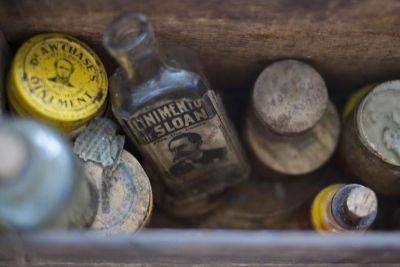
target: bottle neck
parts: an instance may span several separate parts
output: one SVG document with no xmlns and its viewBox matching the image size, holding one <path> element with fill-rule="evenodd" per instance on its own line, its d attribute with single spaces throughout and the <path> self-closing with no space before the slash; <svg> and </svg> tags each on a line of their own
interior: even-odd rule
<svg viewBox="0 0 400 267">
<path fill-rule="evenodd" d="M 115 57 L 127 79 L 136 83 L 142 83 L 149 80 L 153 79 L 160 71 L 166 67 L 162 56 L 158 48 L 152 47 L 141 47 L 139 48 L 135 48 L 128 52 L 122 53 Z"/>
<path fill-rule="evenodd" d="M 146 17 L 140 14 L 128 14 L 118 18 L 110 24 L 104 34 L 104 44 L 109 53 L 114 57 L 121 67 L 128 80 L 135 82 L 136 84 L 145 82 L 155 77 L 162 69 L 166 67 L 164 58 L 159 49 L 158 44 L 154 36 L 151 26 Z"/>
</svg>

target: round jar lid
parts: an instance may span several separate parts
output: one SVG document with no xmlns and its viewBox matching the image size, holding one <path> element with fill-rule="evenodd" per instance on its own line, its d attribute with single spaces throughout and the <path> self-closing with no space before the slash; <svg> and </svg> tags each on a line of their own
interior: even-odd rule
<svg viewBox="0 0 400 267">
<path fill-rule="evenodd" d="M 97 214 L 91 227 L 92 229 L 101 231 L 107 235 L 130 234 L 140 229 L 146 225 L 151 215 L 153 202 L 150 182 L 146 174 L 137 160 L 128 152 L 123 149 L 120 160 L 111 175 L 106 177 L 104 175 L 104 169 L 100 164 L 90 161 L 85 162 L 85 171 L 89 178 L 97 187 L 99 194 L 99 205 L 97 210 Z"/>
<path fill-rule="evenodd" d="M 256 81 L 252 97 L 255 112 L 258 118 L 268 126 L 273 131 L 280 134 L 296 134 L 307 130 L 314 126 L 322 117 L 327 106 L 328 100 L 328 95 L 326 86 L 324 81 L 318 72 L 309 65 L 296 60 L 283 60 L 274 63 L 267 67 L 259 76 Z"/>
<path fill-rule="evenodd" d="M 394 81 L 388 81 L 376 86 L 360 103 L 356 115 L 356 121 L 361 141 L 367 148 L 384 161 L 393 165 L 400 166 L 400 108 L 398 104 L 400 100 L 400 80 L 396 80 Z"/>
<path fill-rule="evenodd" d="M 8 92 L 10 103 L 17 113 L 33 117 L 65 131 L 79 127 L 90 119 L 102 108 L 107 96 L 108 83 L 106 71 L 98 56 L 85 44 L 77 39 L 67 35 L 55 33 L 35 35 L 23 44 L 17 52 L 13 61 L 9 75 Z"/>
</svg>

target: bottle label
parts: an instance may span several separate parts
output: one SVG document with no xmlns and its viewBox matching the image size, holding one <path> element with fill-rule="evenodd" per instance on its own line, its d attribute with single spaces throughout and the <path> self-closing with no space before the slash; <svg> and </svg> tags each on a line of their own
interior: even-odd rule
<svg viewBox="0 0 400 267">
<path fill-rule="evenodd" d="M 143 108 L 132 116 L 129 121 L 121 121 L 124 127 L 139 146 L 143 153 L 150 160 L 164 180 L 169 189 L 176 193 L 182 190 L 189 194 L 189 188 L 199 192 L 205 192 L 221 190 L 245 174 L 247 166 L 235 135 L 228 124 L 224 111 L 213 91 L 209 91 L 200 98 L 182 98 L 173 100 L 159 101 L 154 105 Z"/>
</svg>

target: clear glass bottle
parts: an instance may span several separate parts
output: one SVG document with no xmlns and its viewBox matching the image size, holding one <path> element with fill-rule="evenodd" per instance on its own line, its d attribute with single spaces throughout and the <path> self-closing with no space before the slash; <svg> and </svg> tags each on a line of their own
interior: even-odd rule
<svg viewBox="0 0 400 267">
<path fill-rule="evenodd" d="M 126 133 L 137 146 L 154 171 L 171 194 L 184 201 L 200 199 L 223 190 L 228 186 L 235 184 L 248 176 L 249 168 L 242 149 L 230 123 L 227 118 L 221 101 L 204 78 L 202 74 L 178 67 L 186 64 L 167 64 L 165 57 L 159 49 L 158 44 L 154 37 L 151 26 L 144 15 L 132 13 L 120 17 L 114 20 L 105 31 L 103 40 L 106 48 L 120 65 L 112 77 L 110 83 L 112 109 Z"/>
<path fill-rule="evenodd" d="M 1 119 L 0 124 L 0 232 L 13 230 L 24 231 L 35 230 L 43 228 L 81 228 L 89 226 L 93 221 L 96 215 L 98 203 L 97 198 L 98 191 L 85 175 L 81 166 L 73 154 L 69 145 L 62 137 L 51 128 L 29 119 L 16 118 L 14 119 Z"/>
</svg>

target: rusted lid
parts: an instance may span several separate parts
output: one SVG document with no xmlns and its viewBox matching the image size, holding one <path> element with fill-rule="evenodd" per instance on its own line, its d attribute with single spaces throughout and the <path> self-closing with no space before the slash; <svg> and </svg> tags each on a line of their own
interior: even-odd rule
<svg viewBox="0 0 400 267">
<path fill-rule="evenodd" d="M 74 151 L 79 157 L 85 161 L 84 165 L 86 174 L 95 185 L 99 193 L 99 205 L 97 210 L 97 214 L 92 225 L 92 229 L 99 230 L 107 235 L 113 235 L 126 233 L 130 234 L 143 227 L 147 222 L 150 216 L 152 209 L 152 192 L 149 178 L 138 161 L 128 152 L 123 149 L 124 141 L 124 137 L 117 134 L 117 125 L 110 120 L 105 118 L 95 118 L 77 138 L 74 145 Z"/>
<path fill-rule="evenodd" d="M 327 106 L 328 100 L 328 95 L 326 86 L 324 81 L 318 72 L 309 65 L 296 60 L 283 60 L 274 63 L 264 69 L 257 79 L 254 88 L 252 99 L 256 115 L 263 122 L 273 131 L 280 134 L 296 134 L 307 130 L 314 126 L 322 117 Z"/>
<path fill-rule="evenodd" d="M 356 117 L 357 126 L 361 140 L 366 147 L 384 161 L 393 165 L 400 166 L 400 108 L 399 104 L 400 100 L 400 80 L 393 81 L 389 81 L 378 85 L 362 100 L 357 110 Z"/>
<path fill-rule="evenodd" d="M 146 174 L 137 160 L 128 152 L 123 149 L 119 163 L 115 166 L 115 170 L 107 175 L 103 167 L 99 164 L 92 161 L 85 162 L 85 171 L 89 178 L 96 186 L 99 192 L 99 204 L 96 217 L 91 227 L 92 229 L 101 231 L 107 235 L 131 234 L 145 226 L 150 216 L 152 209 L 152 192 L 150 182 Z"/>
</svg>

